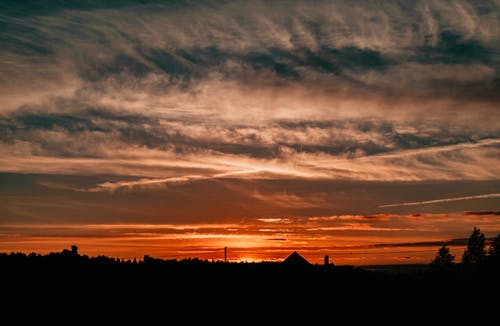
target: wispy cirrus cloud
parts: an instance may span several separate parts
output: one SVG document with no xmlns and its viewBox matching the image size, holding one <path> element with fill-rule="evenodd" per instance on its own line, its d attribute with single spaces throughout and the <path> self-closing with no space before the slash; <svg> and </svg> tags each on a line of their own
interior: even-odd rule
<svg viewBox="0 0 500 326">
<path fill-rule="evenodd" d="M 32 1 L 25 4 L 5 3 L 2 9 L 7 13 L 1 21 L 10 27 L 4 34 L 2 87 L 10 96 L 1 110 L 13 110 L 38 98 L 38 103 L 46 103 L 42 99 L 75 97 L 82 93 L 113 97 L 112 88 L 130 90 L 141 96 L 165 94 L 165 90 L 177 90 L 181 94 L 207 80 L 259 85 L 263 80 L 266 86 L 315 82 L 326 90 L 342 94 L 355 92 L 359 95 L 397 91 L 408 96 L 416 92 L 448 97 L 450 91 L 464 100 L 480 93 L 483 99 L 497 99 L 494 91 L 497 59 L 493 54 L 498 31 L 495 1 L 476 3 L 460 1 L 443 5 L 443 1 L 420 1 L 403 5 L 396 3 L 379 5 L 365 2 L 353 7 L 348 1 L 321 1 L 312 6 L 304 1 L 288 1 L 278 4 L 237 1 L 229 3 L 215 3 L 211 1 L 164 3 L 131 3 L 103 7 L 92 2 L 81 6 L 54 3 L 41 10 L 34 10 Z M 34 96 L 22 97 L 24 90 L 11 85 L 26 85 Z M 13 77 L 17 83 L 8 83 Z M 120 96 L 121 103 L 128 99 Z"/>
<path fill-rule="evenodd" d="M 120 188 L 136 189 L 156 187 L 160 188 L 165 185 L 212 179 L 237 178 L 246 179 L 292 179 L 398 181 L 449 180 L 482 180 L 494 178 L 500 174 L 496 164 L 497 140 L 485 140 L 474 143 L 468 143 L 413 150 L 401 150 L 391 153 L 346 158 L 345 154 L 337 155 L 321 152 L 307 153 L 284 147 L 269 157 L 253 157 L 243 154 L 233 154 L 207 150 L 178 153 L 172 150 L 147 149 L 143 147 L 131 147 L 127 149 L 104 149 L 105 157 L 69 157 L 34 155 L 30 154 L 31 146 L 27 143 L 25 149 L 17 143 L 3 148 L 12 148 L 12 156 L 0 158 L 2 172 L 19 173 L 47 173 L 95 175 L 108 174 L 126 176 L 126 180 L 114 182 L 103 182 L 89 191 L 113 191 Z"/>
</svg>

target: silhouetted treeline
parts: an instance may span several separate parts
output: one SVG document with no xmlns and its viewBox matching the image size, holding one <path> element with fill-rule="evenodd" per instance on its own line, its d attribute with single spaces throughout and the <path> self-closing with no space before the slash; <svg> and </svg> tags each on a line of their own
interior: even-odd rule
<svg viewBox="0 0 500 326">
<path fill-rule="evenodd" d="M 103 314 L 112 318 L 115 325 L 119 321 L 128 321 L 128 316 L 141 311 L 139 324 L 144 324 L 144 320 L 163 320 L 167 315 L 182 312 L 183 321 L 187 323 L 212 315 L 244 315 L 246 320 L 257 322 L 269 314 L 283 313 L 284 317 L 273 315 L 280 322 L 294 322 L 298 317 L 322 321 L 326 312 L 331 316 L 348 316 L 360 322 L 369 316 L 378 316 L 379 320 L 395 319 L 386 310 L 409 314 L 435 313 L 447 306 L 457 309 L 460 305 L 475 306 L 494 305 L 496 301 L 486 301 L 488 297 L 497 295 L 499 288 L 498 278 L 500 274 L 497 266 L 494 271 L 486 264 L 481 269 L 467 270 L 456 264 L 451 270 L 436 272 L 431 269 L 394 273 L 383 273 L 350 266 L 326 267 L 322 265 L 292 266 L 281 263 L 237 263 L 211 262 L 198 259 L 166 260 L 146 256 L 140 261 L 117 259 L 103 256 L 90 257 L 65 251 L 46 255 L 13 253 L 0 255 L 0 269 L 2 277 L 2 295 L 5 301 L 4 311 L 11 309 L 40 309 L 51 320 L 56 317 L 65 322 L 64 315 L 70 312 L 80 319 L 87 315 L 92 320 Z"/>
<path fill-rule="evenodd" d="M 486 238 L 479 228 L 474 228 L 467 242 L 467 246 L 463 254 L 461 264 L 454 263 L 455 256 L 451 255 L 449 248 L 444 243 L 438 251 L 435 257 L 430 263 L 430 272 L 434 275 L 439 274 L 447 277 L 452 276 L 469 277 L 473 277 L 480 274 L 481 276 L 498 273 L 500 269 L 500 233 L 492 240 L 488 250 L 486 250 Z"/>
<path fill-rule="evenodd" d="M 225 263 L 221 261 L 212 262 L 198 259 L 166 260 L 146 256 L 141 260 L 125 260 L 103 256 L 91 257 L 78 254 L 77 247 L 48 255 L 15 253 L 0 253 L 0 266 L 2 285 L 2 295 L 8 305 L 15 307 L 43 305 L 49 306 L 48 311 L 62 308 L 80 311 L 89 306 L 96 311 L 118 305 L 132 311 L 138 306 L 152 306 L 174 312 L 178 309 L 207 309 L 221 313 L 227 310 L 249 313 L 245 307 L 252 307 L 252 313 L 275 312 L 276 307 L 295 310 L 306 306 L 313 307 L 321 317 L 322 312 L 331 310 L 362 309 L 378 313 L 384 309 L 416 312 L 440 310 L 444 305 L 453 307 L 478 305 L 482 307 L 498 302 L 487 298 L 498 295 L 500 288 L 500 266 L 498 262 L 499 239 L 493 239 L 489 249 L 484 248 L 480 231 L 475 230 L 465 255 L 484 255 L 484 259 L 472 259 L 475 263 L 456 264 L 446 245 L 441 247 L 432 263 L 426 268 L 400 268 L 391 273 L 374 271 L 359 267 L 266 262 L 258 263 Z"/>
<path fill-rule="evenodd" d="M 90 257 L 70 250 L 44 255 L 33 253 L 29 254 L 19 253 L 0 253 L 0 267 L 3 274 L 13 279 L 25 277 L 23 281 L 42 282 L 46 280 L 63 280 L 69 284 L 77 284 L 107 279 L 111 284 L 121 279 L 130 284 L 139 281 L 144 284 L 151 282 L 158 284 L 171 282 L 172 288 L 178 286 L 180 282 L 188 282 L 186 286 L 193 285 L 223 287 L 231 282 L 243 287 L 254 283 L 259 284 L 267 283 L 277 286 L 290 284 L 294 287 L 305 285 L 314 285 L 319 288 L 331 286 L 341 287 L 348 286 L 358 287 L 365 286 L 375 287 L 379 284 L 385 287 L 397 287 L 403 284 L 408 285 L 429 284 L 437 280 L 441 282 L 472 281 L 497 281 L 500 270 L 499 256 L 495 249 L 498 245 L 498 240 L 495 240 L 489 255 L 480 256 L 480 250 L 476 250 L 474 258 L 470 258 L 474 263 L 467 261 L 458 265 L 453 262 L 454 258 L 445 244 L 440 248 L 435 258 L 427 268 L 394 268 L 390 274 L 391 266 L 385 268 L 386 272 L 361 267 L 324 265 L 298 265 L 274 262 L 262 262 L 258 263 L 211 261 L 194 258 L 164 260 L 145 255 L 142 260 L 128 260 L 103 256 Z M 464 255 L 472 255 L 469 246 Z M 470 248 L 476 245 L 472 242 Z"/>
<path fill-rule="evenodd" d="M 33 253 L 29 254 L 19 253 L 0 253 L 0 266 L 3 273 L 9 273 L 14 276 L 29 273 L 39 274 L 48 273 L 55 275 L 61 274 L 75 281 L 79 281 L 78 275 L 106 274 L 119 276 L 123 273 L 146 273 L 150 276 L 161 276 L 176 274 L 180 278 L 193 274 L 200 277 L 204 274 L 221 278 L 235 276 L 241 274 L 247 274 L 256 277 L 278 275 L 282 277 L 303 274 L 321 278 L 325 276 L 334 279 L 338 277 L 368 278 L 383 278 L 406 277 L 415 280 L 422 278 L 432 278 L 437 275 L 445 275 L 455 279 L 461 279 L 474 278 L 478 273 L 482 276 L 497 272 L 500 267 L 500 234 L 492 240 L 487 251 L 485 237 L 479 229 L 475 228 L 470 236 L 460 264 L 454 263 L 454 258 L 445 244 L 439 249 L 435 257 L 426 269 L 418 268 L 399 269 L 398 273 L 382 273 L 360 267 L 346 266 L 335 266 L 330 263 L 326 265 L 316 265 L 310 264 L 295 252 L 282 263 L 272 262 L 249 263 L 243 262 L 238 263 L 232 262 L 202 260 L 197 258 L 186 258 L 181 260 L 169 259 L 160 259 L 145 255 L 142 260 L 113 258 L 105 256 L 90 257 L 86 255 L 80 255 L 76 246 L 72 246 L 70 250 L 65 249 L 59 252 L 44 255 Z M 295 284 L 303 280 L 294 279 Z"/>
</svg>

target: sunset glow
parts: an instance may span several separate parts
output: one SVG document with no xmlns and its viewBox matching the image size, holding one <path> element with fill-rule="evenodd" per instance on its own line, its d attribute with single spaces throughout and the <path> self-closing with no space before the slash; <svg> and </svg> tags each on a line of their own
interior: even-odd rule
<svg viewBox="0 0 500 326">
<path fill-rule="evenodd" d="M 442 243 L 447 243 L 459 260 L 467 237 L 475 225 L 489 238 L 500 233 L 500 30 L 498 1 L 437 0 L 396 2 L 350 1 L 133 1 L 89 1 L 35 3 L 8 0 L 0 5 L 0 169 L 0 252 L 52 252 L 77 244 L 82 254 L 142 259 L 144 255 L 170 259 L 196 258 L 220 261 L 227 246 L 229 261 L 280 261 L 296 250 L 312 263 L 321 263 L 327 254 L 335 264 L 367 265 L 376 264 L 428 263 Z"/>
<path fill-rule="evenodd" d="M 28 251 L 35 247 L 42 252 L 56 251 L 77 242 L 82 253 L 93 256 L 103 254 L 126 259 L 141 259 L 144 254 L 167 259 L 179 259 L 194 257 L 210 260 L 223 260 L 223 247 L 228 247 L 228 261 L 280 261 L 290 252 L 299 248 L 304 257 L 315 263 L 321 263 L 325 254 L 335 258 L 335 263 L 353 265 L 391 263 L 427 263 L 435 253 L 436 247 L 443 243 L 448 243 L 452 251 L 458 257 L 466 243 L 466 238 L 461 236 L 467 233 L 472 226 L 477 226 L 483 229 L 494 229 L 498 227 L 495 217 L 499 214 L 493 212 L 479 215 L 470 213 L 461 215 L 431 214 L 416 216 L 393 215 L 357 216 L 348 215 L 299 218 L 276 218 L 247 220 L 240 224 L 120 224 L 3 225 L 0 245 L 10 251 Z"/>
</svg>

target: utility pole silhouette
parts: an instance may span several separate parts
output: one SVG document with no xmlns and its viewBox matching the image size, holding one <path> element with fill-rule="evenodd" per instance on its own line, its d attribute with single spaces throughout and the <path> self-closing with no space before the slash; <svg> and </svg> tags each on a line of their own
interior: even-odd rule
<svg viewBox="0 0 500 326">
<path fill-rule="evenodd" d="M 226 264 L 227 260 L 227 247 L 224 247 L 224 261 Z"/>
</svg>

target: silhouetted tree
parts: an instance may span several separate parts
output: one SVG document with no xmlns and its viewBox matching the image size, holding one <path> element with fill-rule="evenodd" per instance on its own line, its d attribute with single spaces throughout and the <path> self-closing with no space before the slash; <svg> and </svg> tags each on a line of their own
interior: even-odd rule
<svg viewBox="0 0 500 326">
<path fill-rule="evenodd" d="M 498 263 L 496 264 L 500 263 L 500 232 L 493 240 L 488 250 L 489 258 L 492 262 Z"/>
<path fill-rule="evenodd" d="M 453 265 L 453 261 L 455 257 L 455 256 L 451 255 L 450 252 L 449 247 L 448 249 L 444 243 L 441 248 L 438 251 L 435 257 L 430 263 L 430 267 L 434 269 L 438 269 L 449 268 Z"/>
<path fill-rule="evenodd" d="M 463 254 L 462 263 L 465 265 L 475 265 L 483 263 L 485 258 L 485 237 L 483 233 L 481 233 L 479 228 L 474 227 L 474 229 L 471 235 L 468 240 L 467 247 Z"/>
</svg>

